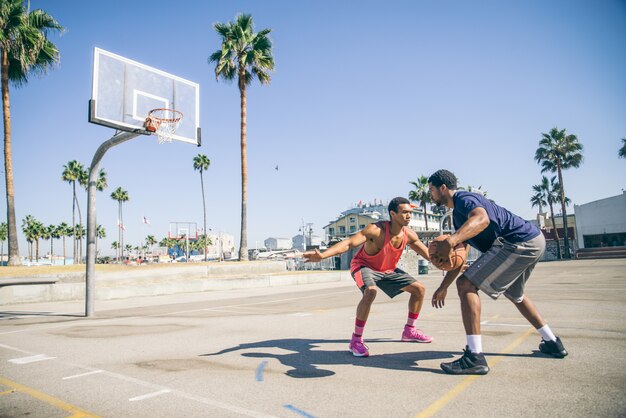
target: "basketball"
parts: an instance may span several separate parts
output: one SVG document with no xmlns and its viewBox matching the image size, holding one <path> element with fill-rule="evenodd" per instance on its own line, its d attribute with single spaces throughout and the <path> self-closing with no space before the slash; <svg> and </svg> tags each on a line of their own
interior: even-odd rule
<svg viewBox="0 0 626 418">
<path fill-rule="evenodd" d="M 465 249 L 464 243 L 460 243 L 455 246 L 452 252 L 451 258 L 447 260 L 442 263 L 437 263 L 431 259 L 432 264 L 437 268 L 444 271 L 450 271 L 455 270 L 462 266 L 466 262 L 467 256 Z M 449 235 L 441 235 L 430 242 L 428 248 L 429 256 L 431 256 L 440 241 L 445 240 Z"/>
</svg>

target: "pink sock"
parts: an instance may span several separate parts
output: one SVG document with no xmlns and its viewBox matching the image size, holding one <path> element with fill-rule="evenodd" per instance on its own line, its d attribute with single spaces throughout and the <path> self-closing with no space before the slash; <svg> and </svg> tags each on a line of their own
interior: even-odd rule
<svg viewBox="0 0 626 418">
<path fill-rule="evenodd" d="M 419 313 L 408 312 L 407 324 L 405 324 L 409 327 L 414 327 L 417 320 L 419 316 Z"/>
<path fill-rule="evenodd" d="M 356 337 L 362 337 L 363 332 L 366 322 L 358 319 L 356 319 L 355 322 L 355 329 L 354 333 Z"/>
</svg>

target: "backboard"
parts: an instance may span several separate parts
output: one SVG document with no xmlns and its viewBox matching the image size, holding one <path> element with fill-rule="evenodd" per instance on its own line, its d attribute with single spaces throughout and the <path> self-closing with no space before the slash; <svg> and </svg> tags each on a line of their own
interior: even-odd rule
<svg viewBox="0 0 626 418">
<path fill-rule="evenodd" d="M 198 240 L 199 236 L 197 228 L 197 223 L 193 222 L 170 222 L 169 227 L 168 238 L 173 239 L 181 239 Z"/>
<path fill-rule="evenodd" d="M 181 122 L 172 138 L 184 142 L 201 146 L 201 130 L 199 124 L 199 85 L 193 82 L 95 47 L 94 54 L 92 97 L 89 104 L 89 122 L 102 125 L 119 130 L 149 134 L 143 126 L 150 110 L 161 108 L 174 109 L 183 113 Z"/>
</svg>

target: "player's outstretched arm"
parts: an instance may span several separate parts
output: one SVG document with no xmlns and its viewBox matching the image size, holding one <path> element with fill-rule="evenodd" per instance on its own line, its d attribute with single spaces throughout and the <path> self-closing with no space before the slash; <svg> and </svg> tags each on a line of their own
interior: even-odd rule
<svg viewBox="0 0 626 418">
<path fill-rule="evenodd" d="M 408 239 L 407 243 L 415 252 L 423 257 L 430 262 L 430 256 L 429 258 L 428 250 L 424 243 L 420 240 L 416 232 L 407 228 L 408 232 Z"/>
<path fill-rule="evenodd" d="M 370 224 L 360 231 L 348 238 L 343 240 L 327 249 L 323 253 L 316 249 L 313 251 L 304 252 L 303 255 L 307 262 L 318 262 L 324 259 L 344 253 L 350 249 L 358 247 L 367 241 L 368 236 L 372 234 L 371 227 L 378 228 Z"/>
</svg>

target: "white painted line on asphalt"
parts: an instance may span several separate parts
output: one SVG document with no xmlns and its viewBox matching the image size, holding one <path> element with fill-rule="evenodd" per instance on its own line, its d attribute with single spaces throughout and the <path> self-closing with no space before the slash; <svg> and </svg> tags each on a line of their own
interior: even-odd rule
<svg viewBox="0 0 626 418">
<path fill-rule="evenodd" d="M 132 402 L 136 401 L 139 401 L 151 398 L 162 395 L 163 394 L 169 393 L 172 391 L 168 389 L 162 389 L 162 390 L 155 392 L 131 398 L 128 400 Z"/>
<path fill-rule="evenodd" d="M 55 357 L 51 357 L 44 354 L 39 354 L 37 355 L 31 356 L 13 359 L 7 360 L 10 362 L 16 364 L 27 364 L 35 362 L 53 359 L 57 358 Z"/>
<path fill-rule="evenodd" d="M 296 312 L 294 313 L 288 314 L 288 316 L 303 317 L 307 316 L 311 316 L 313 314 L 309 312 Z"/>
<path fill-rule="evenodd" d="M 104 371 L 102 370 L 95 370 L 93 371 L 92 371 L 80 374 L 69 376 L 63 377 L 62 380 L 66 380 L 71 379 L 83 377 L 95 374 L 101 373 Z"/>
<path fill-rule="evenodd" d="M 10 346 L 2 344 L 0 344 L 0 348 L 2 348 L 14 351 L 21 352 L 19 353 L 34 355 L 35 353 L 24 350 Z"/>
</svg>

